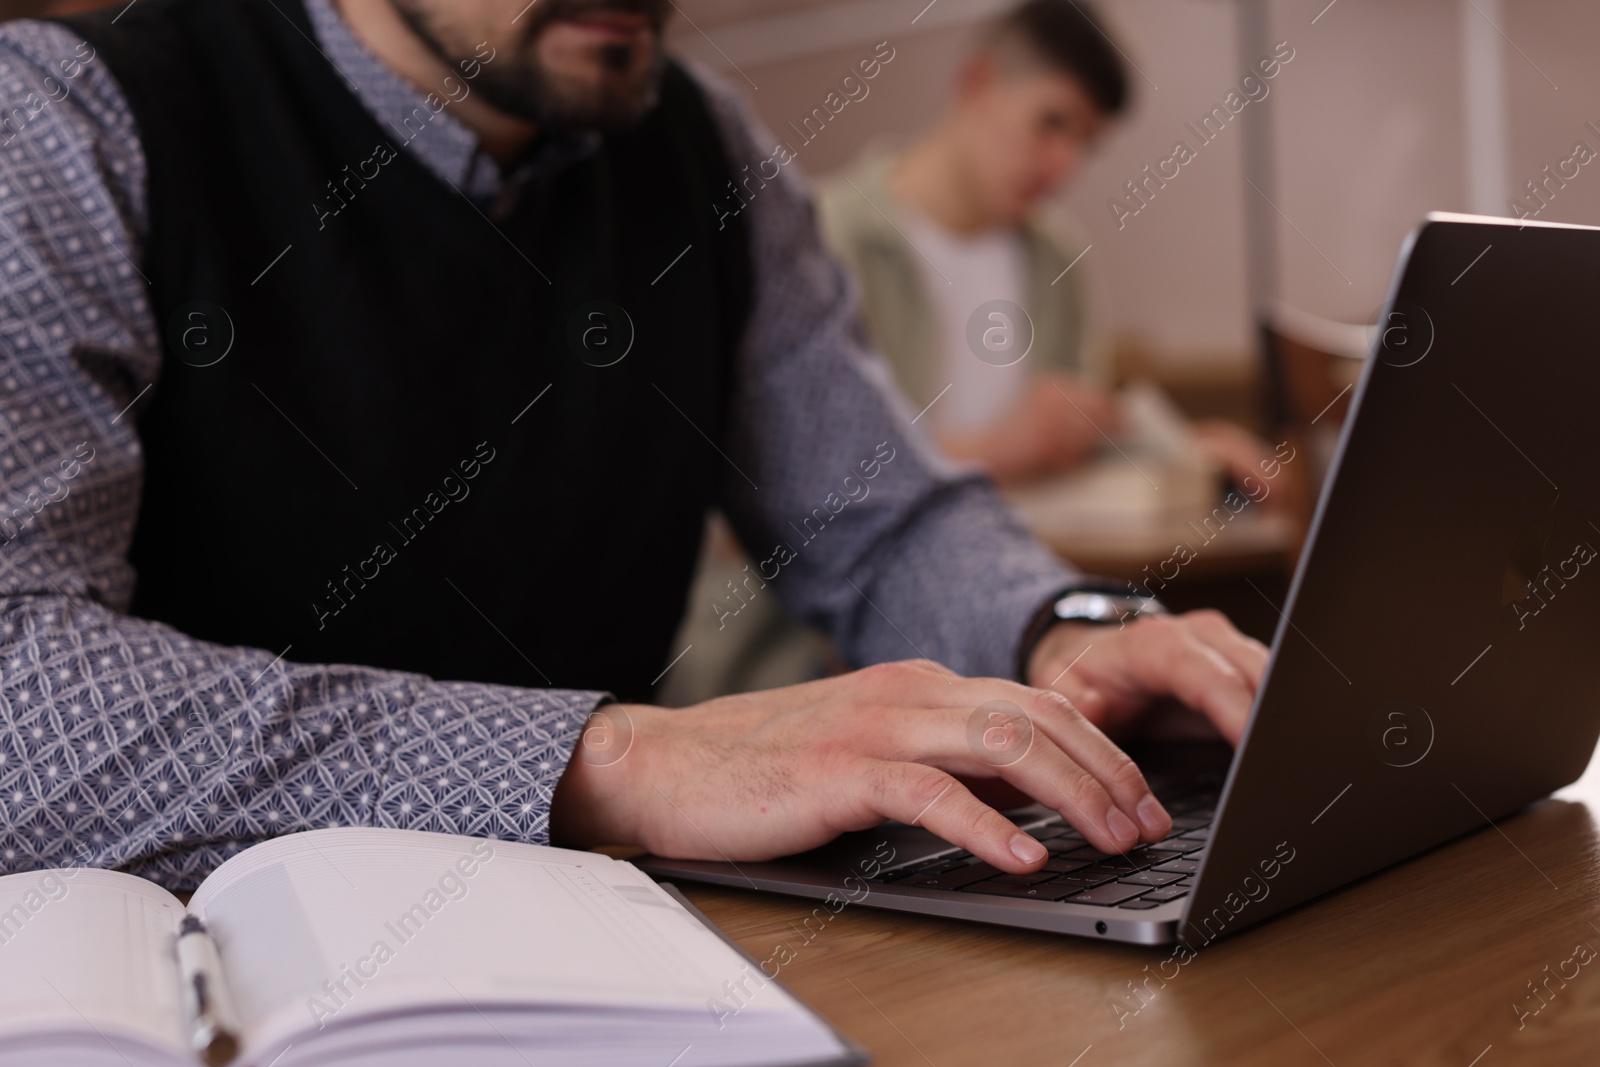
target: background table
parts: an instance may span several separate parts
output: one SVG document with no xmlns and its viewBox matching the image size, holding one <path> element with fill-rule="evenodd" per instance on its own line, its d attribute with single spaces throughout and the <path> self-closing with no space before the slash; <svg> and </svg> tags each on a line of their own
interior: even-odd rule
<svg viewBox="0 0 1600 1067">
<path fill-rule="evenodd" d="M 1198 952 L 1165 986 L 1145 980 L 1171 952 L 846 906 L 807 939 L 801 925 L 816 903 L 735 889 L 683 886 L 693 901 L 759 960 L 787 941 L 796 954 L 778 977 L 887 1067 L 1011 1064 L 1093 1067 L 1106 1064 L 1199 1065 L 1435 1064 L 1456 1067 L 1600 1063 L 1600 957 L 1580 966 L 1572 957 L 1581 942 L 1600 952 L 1600 830 L 1600 772 L 1593 767 L 1581 783 L 1507 820 Z M 1137 1000 L 1128 983 L 1155 991 Z M 1541 1001 L 1530 992 L 1530 981 L 1548 990 Z"/>
</svg>

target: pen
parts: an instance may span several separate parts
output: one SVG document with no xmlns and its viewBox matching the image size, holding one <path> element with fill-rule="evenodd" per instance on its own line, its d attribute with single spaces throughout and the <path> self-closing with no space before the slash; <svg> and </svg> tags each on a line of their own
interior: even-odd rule
<svg viewBox="0 0 1600 1067">
<path fill-rule="evenodd" d="M 201 920 L 193 915 L 186 915 L 180 925 L 177 941 L 177 955 L 191 1035 L 191 1048 L 208 1067 L 225 1067 L 238 1052 L 234 1009 L 221 975 L 220 961 L 214 943 Z"/>
</svg>

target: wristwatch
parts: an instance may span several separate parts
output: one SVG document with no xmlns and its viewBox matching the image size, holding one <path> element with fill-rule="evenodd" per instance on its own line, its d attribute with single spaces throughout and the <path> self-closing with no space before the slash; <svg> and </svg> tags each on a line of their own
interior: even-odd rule
<svg viewBox="0 0 1600 1067">
<path fill-rule="evenodd" d="M 1123 625 L 1139 616 L 1171 614 L 1158 599 L 1138 595 L 1126 589 L 1108 585 L 1086 586 L 1078 585 L 1061 592 L 1040 610 L 1025 633 L 1019 649 L 1017 678 L 1027 684 L 1027 665 L 1038 642 L 1051 627 L 1060 622 L 1079 622 L 1104 625 L 1113 623 Z"/>
<path fill-rule="evenodd" d="M 1121 623 L 1143 614 L 1167 614 L 1167 609 L 1158 600 L 1129 593 L 1105 592 L 1094 590 L 1075 590 L 1055 600 L 1051 606 L 1052 621 L 1078 621 L 1096 623 Z"/>
</svg>

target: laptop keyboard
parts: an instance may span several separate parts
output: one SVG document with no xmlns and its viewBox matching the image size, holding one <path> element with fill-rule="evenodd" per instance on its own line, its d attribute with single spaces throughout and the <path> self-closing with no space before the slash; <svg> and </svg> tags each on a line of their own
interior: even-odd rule
<svg viewBox="0 0 1600 1067">
<path fill-rule="evenodd" d="M 964 893 L 1088 905 L 1134 911 L 1154 909 L 1160 905 L 1187 896 L 1207 848 L 1220 782 L 1191 783 L 1191 790 L 1162 800 L 1173 820 L 1172 830 L 1164 841 L 1137 847 L 1124 854 L 1105 854 L 1087 844 L 1085 837 L 1057 816 L 1024 827 L 1044 845 L 1050 856 L 1040 870 L 1029 874 L 1011 875 L 981 861 L 966 850 L 955 850 L 886 870 L 872 881 L 882 884 Z"/>
</svg>

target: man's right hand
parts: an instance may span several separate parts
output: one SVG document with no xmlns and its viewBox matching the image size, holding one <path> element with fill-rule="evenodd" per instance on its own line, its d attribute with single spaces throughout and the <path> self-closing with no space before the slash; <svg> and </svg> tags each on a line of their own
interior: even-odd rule
<svg viewBox="0 0 1600 1067">
<path fill-rule="evenodd" d="M 845 675 L 791 687 L 726 697 L 678 710 L 613 704 L 596 710 L 556 791 L 551 808 L 551 842 L 572 847 L 633 843 L 672 858 L 737 861 L 770 859 L 820 846 L 844 831 L 869 829 L 887 819 L 919 825 L 1001 869 L 1018 873 L 1037 869 L 1046 858 L 1044 847 L 976 796 L 961 780 L 997 779 L 1056 811 L 1102 851 L 1117 852 L 1164 838 L 1172 823 L 1133 762 L 1061 695 L 997 679 L 965 679 L 929 661 L 910 661 L 874 666 Z"/>
<path fill-rule="evenodd" d="M 1029 381 L 1025 394 L 993 423 L 972 431 L 952 431 L 940 435 L 939 444 L 952 458 L 977 464 L 1001 485 L 1022 482 L 1071 469 L 1086 461 L 1110 436 L 1120 431 L 1124 422 L 1115 397 L 1105 390 L 1071 376 L 1046 372 Z"/>
</svg>

